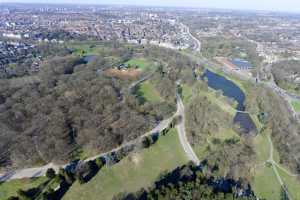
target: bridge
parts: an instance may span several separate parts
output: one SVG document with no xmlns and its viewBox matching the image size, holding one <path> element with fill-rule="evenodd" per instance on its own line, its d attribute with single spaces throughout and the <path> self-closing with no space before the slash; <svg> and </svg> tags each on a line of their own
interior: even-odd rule
<svg viewBox="0 0 300 200">
<path fill-rule="evenodd" d="M 236 110 L 237 114 L 238 113 L 251 114 L 249 112 L 245 111 Z"/>
</svg>

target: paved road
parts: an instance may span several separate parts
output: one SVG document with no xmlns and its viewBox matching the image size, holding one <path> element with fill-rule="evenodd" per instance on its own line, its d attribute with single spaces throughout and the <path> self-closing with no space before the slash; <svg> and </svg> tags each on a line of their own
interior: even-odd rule
<svg viewBox="0 0 300 200">
<path fill-rule="evenodd" d="M 201 164 L 200 163 L 200 161 L 195 153 L 192 148 L 189 142 L 188 141 L 185 129 L 185 114 L 184 105 L 179 95 L 177 93 L 176 97 L 177 101 L 177 110 L 178 108 L 177 114 L 182 117 L 181 121 L 180 122 L 176 127 L 179 135 L 180 142 L 182 146 L 184 151 L 190 160 L 194 162 L 197 165 Z"/>
<path fill-rule="evenodd" d="M 193 40 L 194 40 L 196 44 L 194 50 L 197 52 L 201 52 L 201 42 L 195 37 L 191 34 L 190 29 L 188 26 L 182 23 L 181 24 L 186 30 L 189 35 L 192 39 Z"/>
</svg>

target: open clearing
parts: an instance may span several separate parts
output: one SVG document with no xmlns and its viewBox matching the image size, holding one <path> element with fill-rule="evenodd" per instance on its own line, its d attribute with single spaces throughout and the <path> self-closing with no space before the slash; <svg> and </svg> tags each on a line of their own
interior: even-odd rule
<svg viewBox="0 0 300 200">
<path fill-rule="evenodd" d="M 96 44 L 96 45 L 91 42 L 92 43 L 83 42 L 85 43 L 71 43 L 67 45 L 70 48 L 75 50 L 75 54 L 78 55 L 86 56 L 91 55 L 96 55 L 102 52 L 102 50 L 104 47 L 104 45 L 102 44 Z"/>
<path fill-rule="evenodd" d="M 132 67 L 136 67 L 142 70 L 145 70 L 149 68 L 150 66 L 149 60 L 148 62 L 146 59 L 142 58 L 134 58 L 125 63 L 126 64 L 130 65 Z"/>
<path fill-rule="evenodd" d="M 283 180 L 283 181 L 288 189 L 289 194 L 290 194 L 292 199 L 295 200 L 296 200 L 300 199 L 300 181 L 295 177 L 293 177 L 289 175 L 281 169 L 277 167 L 277 169 L 280 175 Z"/>
<path fill-rule="evenodd" d="M 17 191 L 20 189 L 25 190 L 33 188 L 38 186 L 47 180 L 47 178 L 45 177 L 41 177 L 39 178 L 23 179 L 17 180 L 13 180 L 8 182 L 2 183 L 0 183 L 0 199 L 3 200 L 4 200 L 10 197 L 11 196 L 17 196 Z"/>
<path fill-rule="evenodd" d="M 300 101 L 292 101 L 291 104 L 293 108 L 296 112 L 300 112 Z"/>
<path fill-rule="evenodd" d="M 170 171 L 181 165 L 182 165 L 188 162 L 187 158 L 181 147 L 176 130 L 174 128 L 165 136 L 160 137 L 156 144 L 149 148 L 128 156 L 119 163 L 111 167 L 112 168 L 104 167 L 88 184 L 81 185 L 77 182 L 72 186 L 63 199 L 66 200 L 72 200 L 74 199 L 83 200 L 87 199 L 92 200 L 98 200 L 100 196 L 102 200 L 111 200 L 113 196 L 121 192 L 133 192 L 138 190 L 142 187 L 148 187 L 155 181 L 162 172 L 166 171 Z"/>
<path fill-rule="evenodd" d="M 146 82 L 142 83 L 139 85 L 138 96 L 141 96 L 146 99 L 145 100 L 150 102 L 157 103 L 162 102 L 163 100 L 158 92 L 154 87 L 149 81 L 144 81 Z"/>
<path fill-rule="evenodd" d="M 270 156 L 270 145 L 268 141 L 268 134 L 270 134 L 270 130 L 267 130 L 262 133 L 256 136 L 254 140 L 255 150 L 257 154 L 257 164 L 253 172 L 254 178 L 252 182 L 253 190 L 259 197 L 274 200 L 280 199 L 281 187 L 271 166 L 266 165 L 264 162 L 268 160 Z M 287 188 L 289 193 L 293 200 L 300 199 L 300 182 L 296 178 L 289 175 L 278 167 L 276 167 L 278 171 L 280 176 Z M 273 158 L 276 163 L 279 163 L 279 153 L 274 148 Z M 280 166 L 283 167 L 285 166 Z"/>
<path fill-rule="evenodd" d="M 276 176 L 271 167 L 268 167 L 264 165 L 265 166 L 257 167 L 255 170 L 255 176 L 252 185 L 254 191 L 258 197 L 267 199 L 268 200 L 280 200 L 280 197 L 281 187 L 279 183 L 276 178 Z"/>
</svg>

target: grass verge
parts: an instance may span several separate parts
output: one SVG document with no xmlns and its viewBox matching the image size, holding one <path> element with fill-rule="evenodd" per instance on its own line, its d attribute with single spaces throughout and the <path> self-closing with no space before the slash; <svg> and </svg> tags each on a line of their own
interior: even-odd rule
<svg viewBox="0 0 300 200">
<path fill-rule="evenodd" d="M 148 187 L 153 183 L 162 172 L 172 170 L 179 166 L 188 162 L 188 160 L 185 155 L 180 144 L 176 130 L 172 129 L 166 136 L 159 138 L 158 142 L 148 149 L 145 149 L 138 153 L 132 154 L 125 158 L 119 163 L 111 167 L 112 168 L 104 167 L 88 184 L 80 185 L 78 182 L 74 183 L 63 199 L 66 200 L 71 200 L 75 199 L 79 200 L 83 200 L 87 199 L 92 200 L 101 198 L 103 200 L 110 200 L 117 194 L 121 192 L 133 192 L 138 190 L 142 187 Z"/>
<path fill-rule="evenodd" d="M 48 179 L 45 177 L 41 177 L 37 178 L 25 179 L 14 180 L 6 182 L 0 183 L 0 199 L 3 200 L 4 200 L 12 196 L 17 196 L 17 192 L 19 189 L 26 190 L 37 187 L 41 184 L 45 182 Z"/>
<path fill-rule="evenodd" d="M 155 103 L 158 103 L 163 101 L 162 97 L 160 95 L 153 85 L 148 81 L 145 81 L 139 85 L 138 95 L 143 97 L 147 101 Z"/>
<path fill-rule="evenodd" d="M 291 104 L 293 108 L 296 112 L 300 112 L 300 101 L 292 101 Z"/>
<path fill-rule="evenodd" d="M 129 66 L 140 68 L 138 69 L 144 70 L 148 69 L 150 67 L 150 63 L 145 59 L 141 58 L 134 58 L 125 63 L 126 64 L 131 65 Z"/>
</svg>

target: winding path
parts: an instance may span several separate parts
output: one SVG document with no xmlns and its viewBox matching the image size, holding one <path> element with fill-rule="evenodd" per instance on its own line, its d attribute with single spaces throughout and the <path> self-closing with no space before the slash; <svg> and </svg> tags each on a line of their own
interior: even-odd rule
<svg viewBox="0 0 300 200">
<path fill-rule="evenodd" d="M 67 167 L 66 166 L 70 163 L 63 165 L 57 165 L 53 163 L 49 163 L 49 164 L 40 167 L 23 169 L 12 171 L 2 174 L 0 174 L 0 182 L 13 180 L 18 179 L 29 178 L 45 176 L 47 169 L 52 168 L 56 171 L 58 171 L 60 167 L 61 168 Z M 96 159 L 96 158 L 104 156 L 112 152 L 114 152 L 121 149 L 122 148 L 136 143 L 140 138 L 151 135 L 155 133 L 160 132 L 169 126 L 176 114 L 175 115 L 167 119 L 160 122 L 155 128 L 136 139 L 125 143 L 122 145 L 108 152 L 102 153 L 84 160 L 83 162 L 85 162 Z"/>
</svg>

